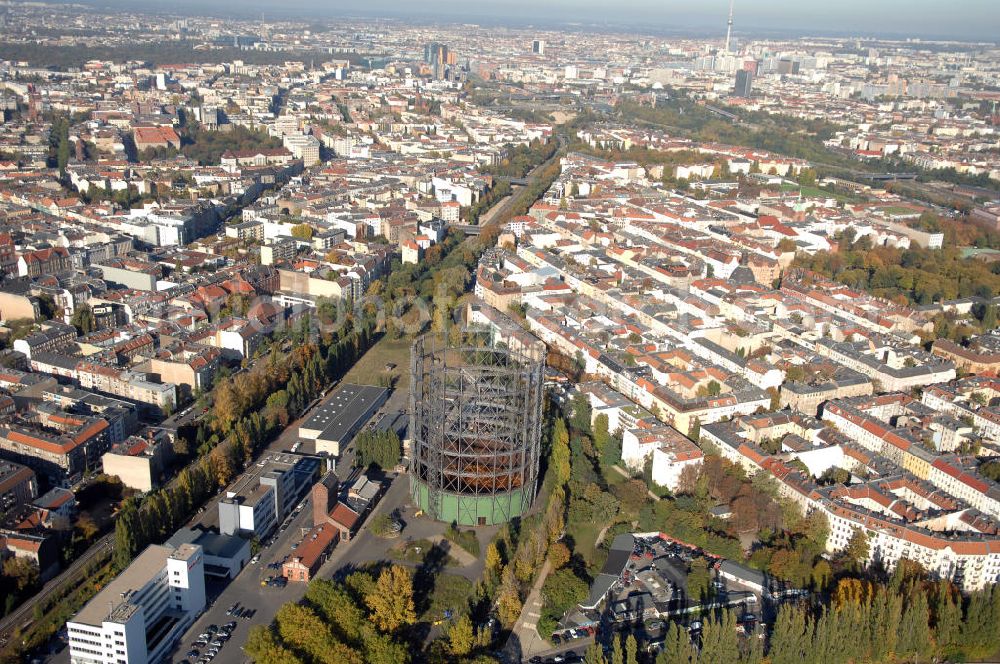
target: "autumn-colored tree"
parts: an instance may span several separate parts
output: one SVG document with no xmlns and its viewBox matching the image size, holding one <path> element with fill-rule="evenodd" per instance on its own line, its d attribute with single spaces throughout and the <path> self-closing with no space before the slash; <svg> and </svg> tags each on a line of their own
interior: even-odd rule
<svg viewBox="0 0 1000 664">
<path fill-rule="evenodd" d="M 244 405 L 231 380 L 225 380 L 214 389 L 214 398 L 213 411 L 216 430 L 224 434 L 229 432 L 237 420 L 243 415 Z"/>
<path fill-rule="evenodd" d="M 492 580 L 492 582 L 496 582 L 500 575 L 503 563 L 496 542 L 490 542 L 486 548 L 485 559 L 485 568 L 484 572 L 487 578 Z"/>
<path fill-rule="evenodd" d="M 475 636 L 472 623 L 467 615 L 462 615 L 451 626 L 448 631 L 449 647 L 451 652 L 454 656 L 461 657 L 469 655 L 475 646 Z"/>
<path fill-rule="evenodd" d="M 3 562 L 3 575 L 13 581 L 14 586 L 19 593 L 36 586 L 39 580 L 39 569 L 37 564 L 33 561 L 22 557 L 12 556 Z"/>
<path fill-rule="evenodd" d="M 869 551 L 869 539 L 865 532 L 859 528 L 855 528 L 843 552 L 844 558 L 853 566 L 857 568 L 863 566 L 868 559 Z"/>
<path fill-rule="evenodd" d="M 416 619 L 413 597 L 412 577 L 408 569 L 396 564 L 383 570 L 376 582 L 372 592 L 365 596 L 365 601 L 372 612 L 372 620 L 382 631 L 393 632 L 403 626 L 412 624 Z"/>
<path fill-rule="evenodd" d="M 564 566 L 570 561 L 571 552 L 564 542 L 555 542 L 549 549 L 549 559 L 554 570 L 556 570 Z"/>
<path fill-rule="evenodd" d="M 870 583 L 855 578 L 844 578 L 839 580 L 835 589 L 832 595 L 832 602 L 835 607 L 842 607 L 849 604 L 859 605 L 866 602 L 870 601 L 873 595 L 873 590 Z"/>
<path fill-rule="evenodd" d="M 315 230 L 308 223 L 301 223 L 293 226 L 291 230 L 291 235 L 298 239 L 311 240 Z"/>
<path fill-rule="evenodd" d="M 506 629 L 512 627 L 520 617 L 522 606 L 518 590 L 518 585 L 512 570 L 509 566 L 504 570 L 500 589 L 497 596 L 497 611 L 500 622 Z"/>
</svg>

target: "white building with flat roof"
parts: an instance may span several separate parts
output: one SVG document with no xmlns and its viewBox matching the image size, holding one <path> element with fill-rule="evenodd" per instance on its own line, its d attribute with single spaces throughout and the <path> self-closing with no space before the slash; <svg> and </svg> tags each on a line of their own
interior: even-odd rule
<svg viewBox="0 0 1000 664">
<path fill-rule="evenodd" d="M 203 548 L 192 544 L 183 544 L 174 549 L 158 545 L 150 545 L 119 575 L 113 580 L 67 623 L 70 657 L 71 664 L 145 664 L 163 661 L 179 642 L 183 634 L 205 607 L 206 602 Z"/>
</svg>

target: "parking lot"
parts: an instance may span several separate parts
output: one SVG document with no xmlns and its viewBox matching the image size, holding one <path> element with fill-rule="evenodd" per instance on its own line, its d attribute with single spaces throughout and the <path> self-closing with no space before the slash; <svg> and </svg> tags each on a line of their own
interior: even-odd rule
<svg viewBox="0 0 1000 664">
<path fill-rule="evenodd" d="M 174 655 L 173 661 L 194 663 L 199 660 L 186 656 L 200 635 L 209 632 L 211 626 L 219 627 L 234 620 L 237 624 L 229 640 L 225 642 L 211 661 L 216 664 L 237 664 L 246 660 L 242 647 L 245 643 L 250 626 L 269 623 L 283 603 L 300 599 L 305 591 L 305 584 L 294 583 L 283 586 L 262 585 L 268 578 L 281 574 L 280 563 L 293 552 L 292 546 L 299 542 L 303 533 L 311 527 L 311 499 L 307 496 L 302 505 L 274 534 L 272 543 L 261 550 L 257 562 L 248 564 L 233 581 L 214 579 L 207 579 L 208 607 L 188 631 Z M 243 615 L 235 616 L 229 612 L 234 606 Z M 204 647 L 198 649 L 200 658 L 204 652 Z M 278 563 L 279 569 L 268 567 Z"/>
<path fill-rule="evenodd" d="M 186 657 L 193 644 L 210 625 L 221 626 L 235 619 L 227 612 L 234 606 L 252 611 L 250 619 L 235 618 L 237 625 L 230 638 L 211 661 L 215 664 L 237 664 L 247 661 L 243 649 L 250 626 L 270 623 L 283 603 L 302 599 L 307 584 L 294 582 L 281 586 L 267 585 L 267 579 L 281 576 L 281 563 L 292 556 L 304 533 L 313 527 L 311 497 L 308 493 L 301 504 L 261 549 L 258 561 L 247 565 L 232 582 L 210 581 L 208 587 L 209 606 L 188 631 L 174 654 L 173 662 L 194 664 L 199 660 Z M 384 557 L 385 542 L 362 531 L 351 541 L 338 543 L 316 576 L 329 579 L 337 569 L 343 565 Z M 407 482 L 404 476 L 395 478 L 365 522 L 381 511 L 391 511 L 404 505 L 408 499 Z M 297 440 L 297 422 L 291 424 L 268 448 L 272 451 L 290 450 Z M 343 479 L 350 475 L 354 457 L 354 445 L 350 444 L 343 449 L 337 464 L 338 475 Z M 404 407 L 406 395 L 398 391 L 392 394 L 380 413 Z M 197 520 L 204 525 L 217 524 L 217 514 L 213 502 Z M 303 446 L 302 452 L 309 451 Z"/>
</svg>

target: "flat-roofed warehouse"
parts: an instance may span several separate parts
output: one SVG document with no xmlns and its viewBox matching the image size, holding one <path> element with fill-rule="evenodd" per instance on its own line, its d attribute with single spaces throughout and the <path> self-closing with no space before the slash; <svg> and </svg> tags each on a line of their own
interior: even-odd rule
<svg viewBox="0 0 1000 664">
<path fill-rule="evenodd" d="M 360 429 L 363 425 L 387 400 L 389 391 L 384 387 L 352 384 L 343 384 L 330 395 L 323 403 L 316 407 L 313 413 L 299 428 L 299 438 L 315 441 L 317 454 L 327 454 L 339 457 L 341 445 L 346 445 Z"/>
</svg>

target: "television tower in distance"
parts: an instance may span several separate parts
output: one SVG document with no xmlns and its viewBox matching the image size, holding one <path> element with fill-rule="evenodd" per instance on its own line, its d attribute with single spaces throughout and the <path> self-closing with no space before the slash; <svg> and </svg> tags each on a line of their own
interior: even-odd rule
<svg viewBox="0 0 1000 664">
<path fill-rule="evenodd" d="M 731 34 L 733 23 L 733 18 L 734 0 L 730 0 L 729 12 L 727 26 L 727 31 L 726 35 L 724 51 L 728 54 L 730 52 Z"/>
</svg>

